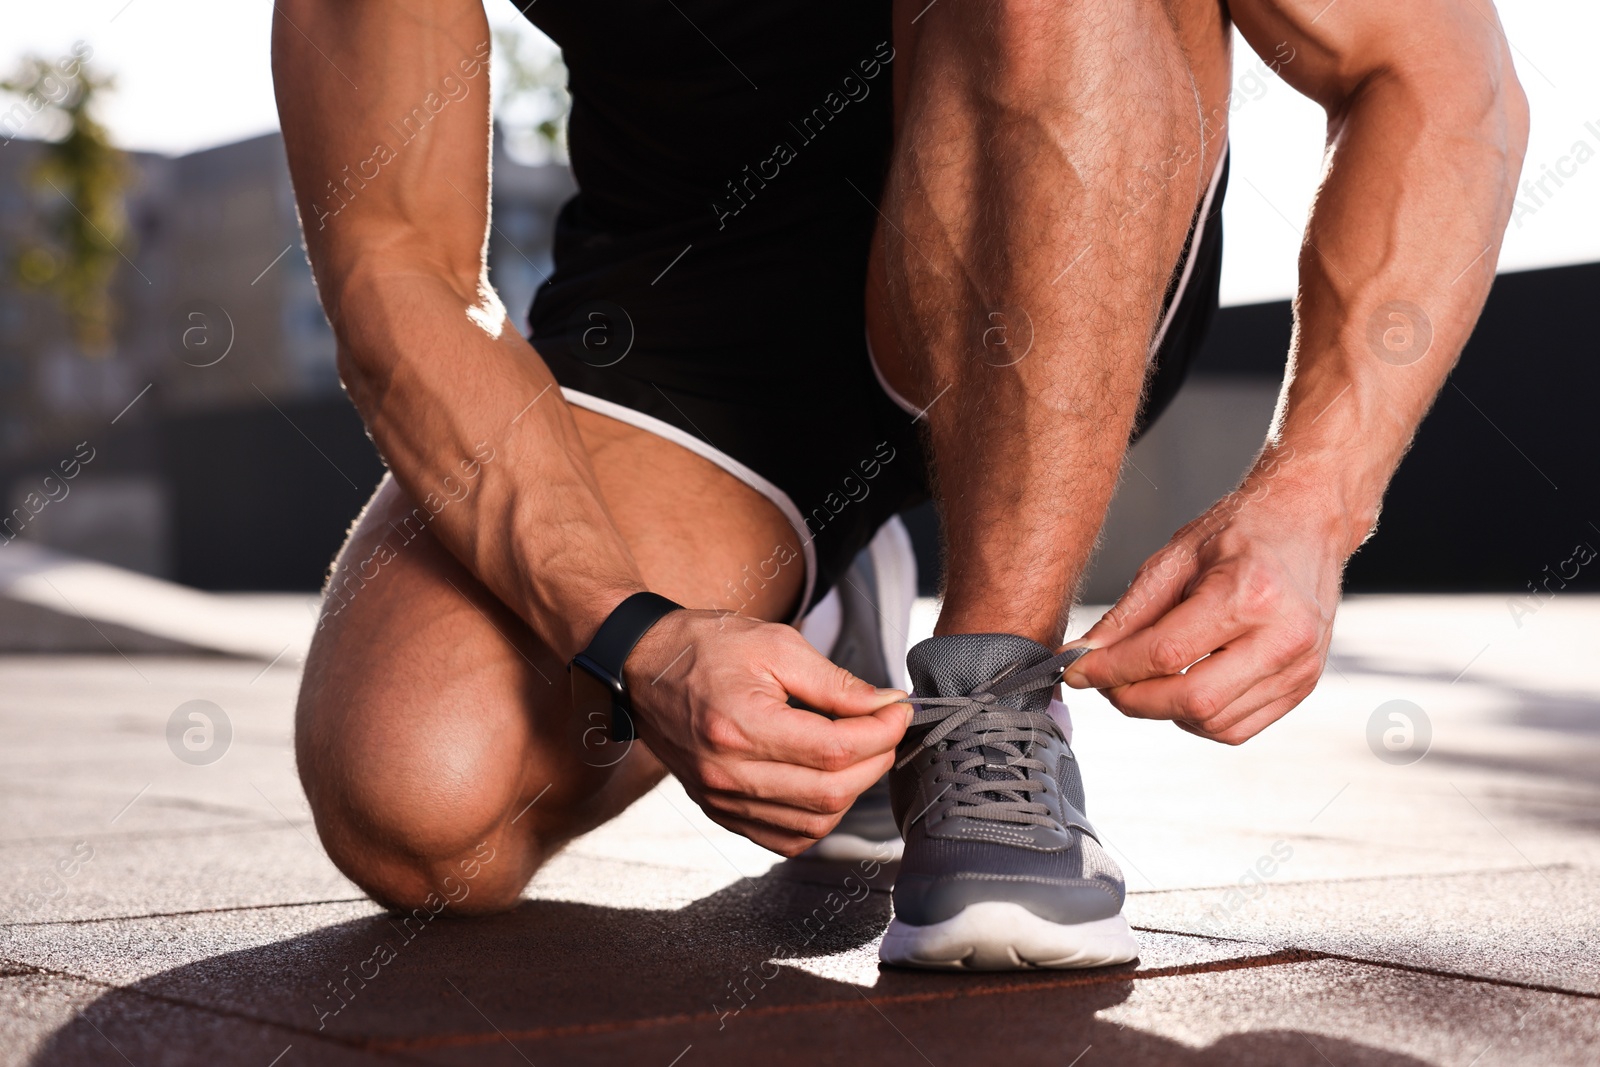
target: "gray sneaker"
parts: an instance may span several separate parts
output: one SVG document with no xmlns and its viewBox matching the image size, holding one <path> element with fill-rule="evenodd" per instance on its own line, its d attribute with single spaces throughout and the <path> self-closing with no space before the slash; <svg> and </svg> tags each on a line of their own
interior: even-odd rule
<svg viewBox="0 0 1600 1067">
<path fill-rule="evenodd" d="M 854 560 L 834 590 L 838 597 L 838 632 L 829 652 L 829 659 L 878 687 L 906 688 L 902 662 L 917 585 L 916 561 L 909 535 L 899 517 L 891 518 Z M 891 806 L 887 775 L 861 795 L 830 834 L 802 854 L 810 858 L 837 861 L 875 860 L 886 863 L 900 857 L 903 846 Z"/>
<path fill-rule="evenodd" d="M 1080 772 L 1062 729 L 1048 713 L 1052 687 L 1081 650 L 1057 653 L 1027 638 L 1003 633 L 936 637 L 917 644 L 908 657 L 917 711 L 890 776 L 894 811 L 906 845 L 893 893 L 894 917 L 879 950 L 883 962 L 918 967 L 996 969 L 1092 967 L 1135 959 L 1139 948 L 1121 911 L 1126 889 L 1121 871 L 1102 847 L 1086 817 Z"/>
</svg>

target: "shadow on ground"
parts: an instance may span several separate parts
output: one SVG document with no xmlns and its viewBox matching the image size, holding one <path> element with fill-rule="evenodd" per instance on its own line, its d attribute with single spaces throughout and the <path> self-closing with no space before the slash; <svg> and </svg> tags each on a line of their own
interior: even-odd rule
<svg viewBox="0 0 1600 1067">
<path fill-rule="evenodd" d="M 1551 803 L 1549 796 L 1514 798 L 1516 811 L 1563 828 L 1593 833 L 1600 828 L 1591 794 L 1600 784 L 1600 764 L 1594 759 L 1594 744 L 1600 734 L 1600 701 L 1589 694 L 1528 687 L 1499 681 L 1474 679 L 1474 689 L 1491 695 L 1497 724 L 1563 737 L 1569 744 L 1543 745 L 1513 753 L 1491 749 L 1453 749 L 1436 735 L 1434 747 L 1424 757 L 1435 762 L 1483 771 L 1520 775 L 1543 786 L 1559 784 L 1578 789 L 1569 803 Z M 1330 670 L 1453 684 L 1461 677 L 1439 672 L 1403 669 L 1374 658 L 1345 654 L 1330 658 Z"/>
<path fill-rule="evenodd" d="M 216 1062 L 261 1064 L 369 1062 L 628 1064 L 686 1067 L 709 1063 L 1070 1064 L 1092 1046 L 1092 1063 L 1178 1065 L 1414 1065 L 1423 1061 L 1342 1039 L 1278 1029 L 1232 1034 L 1198 1048 L 1096 1016 L 1140 991 L 1185 1001 L 1203 994 L 1204 974 L 1141 979 L 1135 966 L 1084 972 L 978 975 L 874 970 L 875 944 L 889 921 L 888 894 L 851 881 L 849 868 L 788 863 L 675 910 L 628 909 L 532 899 L 506 915 L 476 920 L 364 918 L 178 967 L 92 999 L 39 1050 L 33 1064 Z M 198 916 L 194 935 L 199 950 L 224 939 L 207 933 L 212 916 Z M 1292 999 L 1292 992 L 1272 993 L 1271 967 L 1254 970 L 1264 995 Z"/>
</svg>

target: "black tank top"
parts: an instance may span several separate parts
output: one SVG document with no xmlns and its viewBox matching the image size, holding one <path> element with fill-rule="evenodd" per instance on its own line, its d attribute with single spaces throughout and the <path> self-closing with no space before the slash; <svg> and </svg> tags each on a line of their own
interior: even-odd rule
<svg viewBox="0 0 1600 1067">
<path fill-rule="evenodd" d="M 573 97 L 568 146 L 579 191 L 557 218 L 553 277 L 537 291 L 529 316 L 532 339 L 565 386 L 594 385 L 593 369 L 627 350 L 616 370 L 638 381 L 735 401 L 787 379 L 795 405 L 827 386 L 827 374 L 796 383 L 793 359 L 861 353 L 864 270 L 891 143 L 892 49 L 888 2 L 875 0 L 644 0 L 625 4 L 587 0 L 537 0 L 525 14 L 563 49 Z"/>
</svg>

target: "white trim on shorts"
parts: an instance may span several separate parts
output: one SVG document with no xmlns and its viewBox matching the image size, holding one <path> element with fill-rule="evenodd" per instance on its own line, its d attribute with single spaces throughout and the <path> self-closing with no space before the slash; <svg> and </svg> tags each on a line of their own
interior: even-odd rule
<svg viewBox="0 0 1600 1067">
<path fill-rule="evenodd" d="M 907 413 L 917 417 L 923 413 L 923 409 L 913 404 L 894 389 L 883 375 L 873 350 L 870 335 L 867 335 L 866 342 L 869 364 L 880 387 L 889 399 Z"/>
<path fill-rule="evenodd" d="M 1198 210 L 1194 233 L 1189 243 L 1188 252 L 1176 287 L 1147 353 L 1147 362 L 1155 358 L 1181 303 L 1194 269 L 1206 223 L 1212 208 L 1229 151 L 1229 146 L 1225 145 L 1222 153 L 1219 157 L 1208 187 Z M 868 335 L 866 342 L 870 365 L 881 388 L 896 405 L 913 416 L 920 416 L 925 411 L 901 395 L 888 383 L 879 366 Z"/>
<path fill-rule="evenodd" d="M 1201 204 L 1185 263 L 1176 288 L 1147 354 L 1147 361 L 1154 360 L 1181 303 L 1196 262 L 1206 222 L 1211 210 L 1229 152 L 1229 146 L 1225 145 L 1216 165 L 1207 190 Z"/>
<path fill-rule="evenodd" d="M 787 493 L 752 469 L 705 441 L 653 416 L 600 397 L 564 386 L 560 389 L 568 403 L 647 431 L 705 458 L 761 494 L 778 507 L 800 539 L 805 567 L 803 592 L 792 621 L 797 621 L 805 615 L 814 591 L 817 565 L 814 540 L 797 507 Z"/>
</svg>

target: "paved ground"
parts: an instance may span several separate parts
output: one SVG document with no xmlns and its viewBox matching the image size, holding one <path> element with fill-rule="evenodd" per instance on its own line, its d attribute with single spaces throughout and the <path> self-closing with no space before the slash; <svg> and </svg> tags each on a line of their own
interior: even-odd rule
<svg viewBox="0 0 1600 1067">
<path fill-rule="evenodd" d="M 1123 720 L 1096 698 L 1078 698 L 1074 712 L 1093 816 L 1130 876 L 1129 914 L 1145 946 L 1138 964 L 1110 970 L 978 977 L 879 971 L 874 947 L 890 915 L 884 873 L 863 896 L 844 867 L 784 862 L 709 824 L 675 786 L 665 787 L 552 862 L 514 913 L 490 920 L 397 923 L 367 904 L 321 853 L 293 770 L 289 728 L 297 674 L 292 662 L 120 655 L 0 659 L 0 1063 L 277 1064 L 378 1062 L 698 1065 L 702 1063 L 1336 1065 L 1596 1064 L 1600 1048 L 1600 600 L 1566 596 L 1515 614 L 1503 598 L 1367 598 L 1346 603 L 1327 681 L 1290 719 L 1239 750 L 1210 745 L 1166 727 Z M 191 735 L 193 763 L 176 757 L 167 732 L 176 709 L 192 699 L 215 702 L 232 728 Z"/>
</svg>

